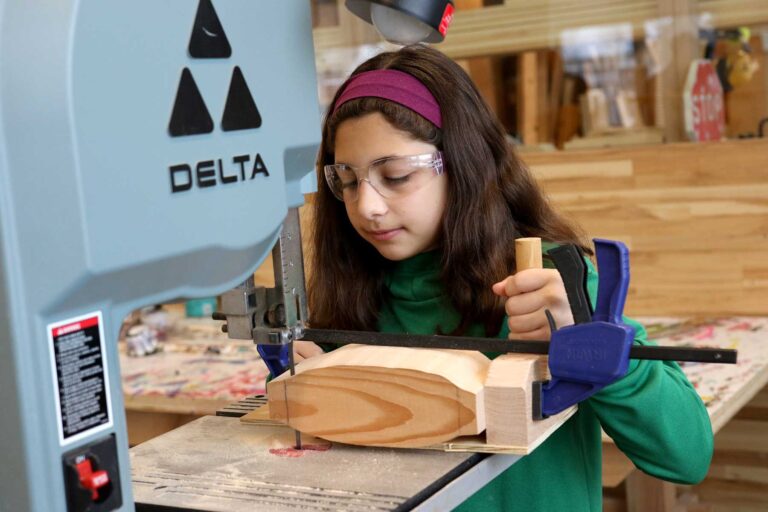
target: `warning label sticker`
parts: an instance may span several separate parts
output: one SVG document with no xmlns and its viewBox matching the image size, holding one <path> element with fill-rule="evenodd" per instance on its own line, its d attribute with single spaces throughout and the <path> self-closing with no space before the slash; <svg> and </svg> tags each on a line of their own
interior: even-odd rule
<svg viewBox="0 0 768 512">
<path fill-rule="evenodd" d="M 111 427 L 112 423 L 108 373 L 104 343 L 102 315 L 99 311 L 79 317 L 48 325 L 48 334 L 52 357 L 52 367 L 56 392 L 59 437 L 62 445 L 70 443 L 97 431 Z"/>
</svg>

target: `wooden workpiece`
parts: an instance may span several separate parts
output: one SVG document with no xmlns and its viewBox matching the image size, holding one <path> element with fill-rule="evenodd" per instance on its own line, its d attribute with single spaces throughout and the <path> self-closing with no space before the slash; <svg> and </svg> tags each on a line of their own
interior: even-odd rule
<svg viewBox="0 0 768 512">
<path fill-rule="evenodd" d="M 349 444 L 373 446 L 423 447 L 449 440 L 459 436 L 480 434 L 485 428 L 483 397 L 483 384 L 491 360 L 478 352 L 356 345 L 349 345 L 320 356 L 306 360 L 297 366 L 295 376 L 284 374 L 268 384 L 267 391 L 271 418 L 306 433 L 330 440 Z"/>
<path fill-rule="evenodd" d="M 492 362 L 485 382 L 486 414 L 487 427 L 486 438 L 488 444 L 496 446 L 527 446 L 530 452 L 552 433 L 575 411 L 574 406 L 559 414 L 544 420 L 535 421 L 531 420 L 532 408 L 532 382 L 549 380 L 548 357 L 526 354 L 506 354 L 495 358 Z M 533 237 L 515 239 L 516 271 L 542 267 L 541 239 Z"/>
<path fill-rule="evenodd" d="M 492 451 L 511 453 L 529 453 L 573 413 L 575 408 L 543 421 L 532 421 L 532 382 L 548 378 L 547 357 L 521 354 L 506 354 L 492 361 L 479 352 L 414 348 L 349 345 L 297 364 L 295 376 L 284 374 L 269 383 L 267 389 L 269 418 L 307 434 L 334 441 L 363 446 L 416 447 L 442 446 L 447 450 Z M 542 267 L 540 238 L 516 240 L 517 269 Z M 243 417 L 245 423 L 263 424 L 263 412 Z M 476 437 L 487 429 L 487 439 Z"/>
</svg>

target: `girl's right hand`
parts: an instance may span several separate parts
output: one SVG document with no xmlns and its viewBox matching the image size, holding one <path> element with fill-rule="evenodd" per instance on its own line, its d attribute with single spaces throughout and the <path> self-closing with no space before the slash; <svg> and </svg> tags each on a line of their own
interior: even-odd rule
<svg viewBox="0 0 768 512">
<path fill-rule="evenodd" d="M 313 342 L 309 341 L 298 340 L 293 342 L 294 363 L 298 363 L 306 359 L 320 355 L 324 353 L 323 349 Z"/>
</svg>

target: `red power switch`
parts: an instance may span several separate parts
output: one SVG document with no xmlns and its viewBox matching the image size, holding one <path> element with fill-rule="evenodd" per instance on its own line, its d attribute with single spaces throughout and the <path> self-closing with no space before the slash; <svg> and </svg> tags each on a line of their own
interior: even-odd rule
<svg viewBox="0 0 768 512">
<path fill-rule="evenodd" d="M 106 471 L 104 470 L 93 471 L 91 460 L 86 458 L 75 465 L 79 476 L 80 484 L 85 488 L 90 490 L 92 494 L 91 498 L 95 501 L 99 499 L 99 489 L 109 484 L 109 477 Z"/>
</svg>

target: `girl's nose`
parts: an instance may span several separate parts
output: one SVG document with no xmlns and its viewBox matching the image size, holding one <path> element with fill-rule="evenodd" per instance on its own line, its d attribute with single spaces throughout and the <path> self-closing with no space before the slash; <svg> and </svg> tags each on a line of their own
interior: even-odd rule
<svg viewBox="0 0 768 512">
<path fill-rule="evenodd" d="M 388 207 L 386 201 L 371 184 L 366 180 L 361 180 L 358 186 L 357 193 L 358 191 L 357 206 L 358 210 L 363 217 L 367 219 L 372 219 L 378 216 L 384 215 L 388 211 Z"/>
</svg>

